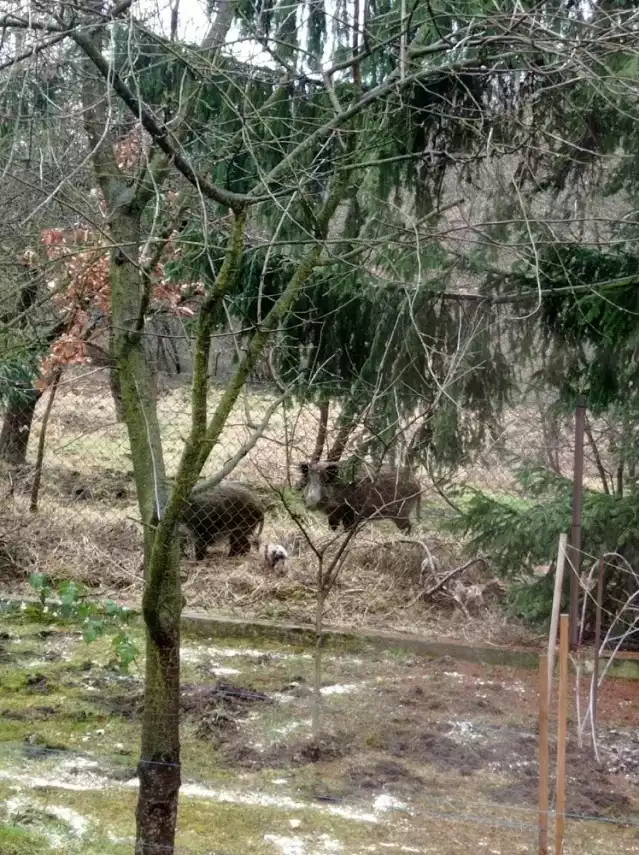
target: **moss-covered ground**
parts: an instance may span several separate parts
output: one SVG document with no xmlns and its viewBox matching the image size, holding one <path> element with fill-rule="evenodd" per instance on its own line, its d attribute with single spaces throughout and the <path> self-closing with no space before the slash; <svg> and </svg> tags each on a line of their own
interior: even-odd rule
<svg viewBox="0 0 639 855">
<path fill-rule="evenodd" d="M 182 655 L 183 786 L 180 803 L 178 853 L 244 855 L 319 855 L 376 852 L 455 853 L 468 852 L 507 853 L 536 851 L 537 740 L 536 731 L 537 692 L 534 673 L 444 661 L 428 661 L 406 654 L 331 650 L 323 655 L 322 740 L 316 747 L 310 741 L 313 663 L 309 650 L 264 642 L 247 645 L 219 638 L 207 642 L 185 638 Z M 87 645 L 76 629 L 5 615 L 0 626 L 0 855 L 37 855 L 61 851 L 81 855 L 118 855 L 132 852 L 142 686 L 140 661 L 123 675 L 110 666 L 111 650 L 106 638 Z M 593 761 L 589 747 L 568 743 L 568 818 L 565 852 L 595 855 L 636 852 L 639 829 L 639 741 L 630 725 L 636 717 L 639 685 L 612 680 L 603 692 L 600 707 L 600 765 Z"/>
</svg>

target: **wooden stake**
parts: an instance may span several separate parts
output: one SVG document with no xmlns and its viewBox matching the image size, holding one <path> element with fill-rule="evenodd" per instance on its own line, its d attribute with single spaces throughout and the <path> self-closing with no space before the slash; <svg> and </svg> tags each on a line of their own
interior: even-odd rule
<svg viewBox="0 0 639 855">
<path fill-rule="evenodd" d="M 559 684 L 559 696 L 557 734 L 556 806 L 555 837 L 555 855 L 563 855 L 563 847 L 565 820 L 566 748 L 568 697 L 568 663 L 569 641 L 569 618 L 568 614 L 561 614 L 560 619 Z"/>
<path fill-rule="evenodd" d="M 548 646 L 548 691 L 551 691 L 554 669 L 555 655 L 557 640 L 557 633 L 565 564 L 567 547 L 567 533 L 562 533 L 559 538 L 554 593 L 552 607 Z"/>
<path fill-rule="evenodd" d="M 572 517 L 569 558 L 571 570 L 569 590 L 570 642 L 570 650 L 576 650 L 578 643 L 580 578 L 581 558 L 581 528 L 584 454 L 583 450 L 585 425 L 586 405 L 584 397 L 580 395 L 577 400 L 575 414 L 575 433 L 574 456 Z"/>
<path fill-rule="evenodd" d="M 599 653 L 601 642 L 601 630 L 605 566 L 603 557 L 599 560 L 595 627 L 595 639 L 593 669 L 592 682 L 593 687 L 592 702 L 592 725 L 593 739 L 596 731 L 597 721 L 597 710 L 599 667 Z"/>
<path fill-rule="evenodd" d="M 548 850 L 549 785 L 549 690 L 548 679 L 549 671 L 547 654 L 541 654 L 539 661 L 539 822 L 539 855 L 547 855 Z"/>
</svg>

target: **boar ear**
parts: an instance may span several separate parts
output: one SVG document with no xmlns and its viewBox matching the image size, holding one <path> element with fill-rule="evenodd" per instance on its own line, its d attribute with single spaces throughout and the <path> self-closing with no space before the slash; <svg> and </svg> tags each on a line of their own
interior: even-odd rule
<svg viewBox="0 0 639 855">
<path fill-rule="evenodd" d="M 325 467 L 326 479 L 328 483 L 333 483 L 337 480 L 339 472 L 339 463 L 335 462 L 328 462 Z"/>
</svg>

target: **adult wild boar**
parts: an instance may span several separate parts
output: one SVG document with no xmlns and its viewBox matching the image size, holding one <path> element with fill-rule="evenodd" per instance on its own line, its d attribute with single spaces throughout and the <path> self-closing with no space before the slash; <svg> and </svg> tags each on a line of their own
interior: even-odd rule
<svg viewBox="0 0 639 855">
<path fill-rule="evenodd" d="M 259 546 L 259 540 L 264 522 L 264 508 L 262 502 L 243 484 L 227 482 L 210 489 L 192 493 L 185 505 L 182 515 L 182 524 L 192 534 L 196 560 L 203 560 L 209 545 L 226 536 L 229 538 L 229 556 L 236 556 L 249 553 L 252 544 Z"/>
<path fill-rule="evenodd" d="M 322 510 L 327 513 L 329 526 L 335 531 L 341 522 L 346 530 L 365 520 L 392 519 L 400 530 L 407 533 L 411 531 L 409 515 L 421 498 L 421 487 L 412 475 L 403 473 L 396 469 L 381 471 L 373 476 L 356 471 L 350 463 L 321 462 L 299 464 L 304 484 L 303 497 L 306 508 Z"/>
</svg>

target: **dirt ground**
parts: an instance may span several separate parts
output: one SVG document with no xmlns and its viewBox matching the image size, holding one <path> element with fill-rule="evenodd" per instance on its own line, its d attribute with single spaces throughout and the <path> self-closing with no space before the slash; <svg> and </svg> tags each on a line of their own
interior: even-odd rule
<svg viewBox="0 0 639 855">
<path fill-rule="evenodd" d="M 246 646 L 219 638 L 206 643 L 185 639 L 182 652 L 183 780 L 179 836 L 180 852 L 273 855 L 382 852 L 493 853 L 536 852 L 537 746 L 537 687 L 534 673 L 511 668 L 493 668 L 445 660 L 431 661 L 407 654 L 324 652 L 322 674 L 322 737 L 317 745 L 310 740 L 313 658 L 306 649 L 268 643 Z M 0 792 L 11 833 L 39 835 L 45 846 L 64 838 L 67 852 L 110 855 L 131 850 L 140 713 L 142 708 L 141 661 L 125 677 L 109 669 L 107 644 L 85 645 L 77 633 L 5 616 L 1 629 L 0 686 Z M 573 704 L 568 751 L 568 813 L 565 852 L 595 855 L 636 852 L 639 841 L 639 740 L 636 728 L 639 683 L 609 679 L 600 697 L 598 733 L 600 763 L 595 762 L 589 741 L 580 749 L 576 743 Z M 15 853 L 50 851 L 14 848 Z"/>
</svg>

